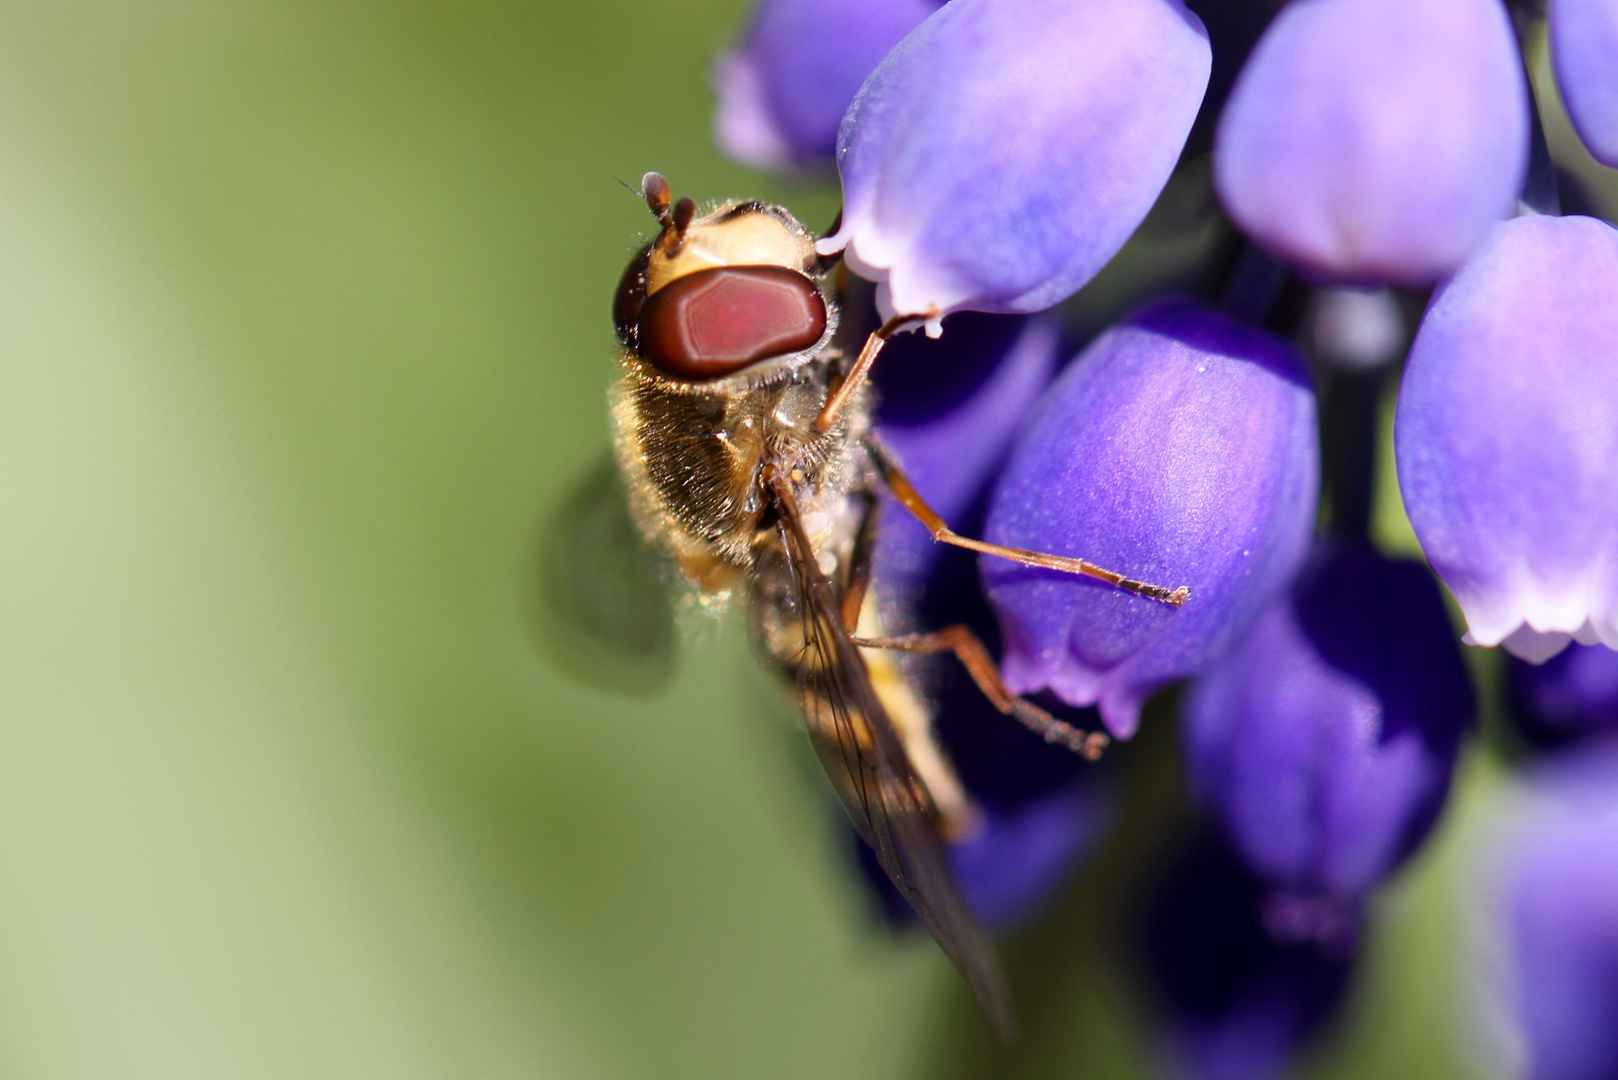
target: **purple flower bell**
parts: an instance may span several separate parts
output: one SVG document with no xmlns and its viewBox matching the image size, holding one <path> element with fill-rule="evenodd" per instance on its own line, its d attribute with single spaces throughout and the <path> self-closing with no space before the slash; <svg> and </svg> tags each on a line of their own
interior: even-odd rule
<svg viewBox="0 0 1618 1080">
<path fill-rule="evenodd" d="M 1328 1019 L 1345 996 L 1352 968 L 1352 954 L 1323 950 L 1314 942 L 1277 939 L 1267 931 L 1261 916 L 1266 888 L 1222 842 L 1206 837 L 1193 846 L 1165 882 L 1149 911 L 1144 944 L 1148 968 L 1165 1004 L 1164 1074 L 1187 1080 L 1272 1080 L 1284 1074 L 1302 1046 Z"/>
<path fill-rule="evenodd" d="M 1507 670 L 1507 691 L 1518 726 L 1537 744 L 1552 746 L 1591 736 L 1618 733 L 1618 652 L 1601 645 L 1584 646 L 1575 644 L 1538 666 L 1511 657 Z"/>
<path fill-rule="evenodd" d="M 1359 903 L 1425 839 L 1446 799 L 1461 737 L 1475 720 L 1473 692 L 1438 591 L 1427 569 L 1417 562 L 1388 560 L 1361 543 L 1323 543 L 1289 592 L 1277 599 L 1249 634 L 1215 670 L 1196 683 L 1186 700 L 1183 719 L 1190 779 L 1200 801 L 1212 811 L 1237 850 L 1274 888 L 1266 914 L 1278 936 L 1333 940 L 1352 926 Z"/>
<path fill-rule="evenodd" d="M 1296 352 L 1271 337 L 1183 300 L 1170 299 L 1147 306 L 1097 339 L 1052 386 L 996 487 L 985 532 L 989 542 L 1085 558 L 1127 576 L 1171 587 L 1190 586 L 1190 599 L 1180 608 L 1152 602 L 1094 580 L 985 557 L 979 564 L 1005 638 L 1004 677 L 1013 690 L 1026 693 L 1048 688 L 1070 705 L 1098 704 L 1107 725 L 1119 738 L 1132 735 L 1144 699 L 1168 681 L 1200 673 L 1238 639 L 1297 568 L 1307 543 L 1318 487 L 1318 448 L 1313 394 Z"/>
<path fill-rule="evenodd" d="M 938 317 L 960 309 L 1020 314 L 1045 309 L 1071 295 L 1105 264 L 1140 223 L 1170 176 L 1200 104 L 1210 69 L 1210 49 L 1200 21 L 1177 0 L 955 0 L 932 15 L 889 54 L 861 89 L 844 121 L 837 146 L 845 203 L 841 230 L 820 244 L 824 254 L 844 250 L 850 267 L 883 285 L 877 300 L 884 313 Z"/>
<path fill-rule="evenodd" d="M 1572 640 L 1618 646 L 1618 302 L 1618 230 L 1592 218 L 1525 216 L 1499 225 L 1477 257 L 1435 294 L 1414 341 L 1401 386 L 1395 428 L 1399 483 L 1412 525 L 1430 563 L 1450 588 L 1467 619 L 1472 644 L 1504 646 L 1523 658 L 1541 662 Z"/>
<path fill-rule="evenodd" d="M 1607 166 L 1618 167 L 1618 4 L 1610 0 L 1550 0 L 1548 15 L 1550 49 L 1558 85 L 1574 128 L 1592 156 Z"/>
<path fill-rule="evenodd" d="M 938 7 L 938 0 L 763 0 L 756 9 L 739 45 L 717 57 L 712 74 L 717 103 L 713 134 L 721 149 L 738 162 L 766 171 L 789 171 L 832 166 L 839 124 L 864 80 L 893 46 Z"/>
<path fill-rule="evenodd" d="M 1618 902 L 1618 749 L 1610 745 L 1558 760 L 1535 776 L 1525 797 L 1513 809 L 1504 842 L 1495 854 L 1495 918 L 1504 960 L 1496 985 L 1505 1013 L 1517 1022 L 1518 1049 L 1527 1056 L 1519 1075 L 1535 1080 L 1606 1080 L 1618 1074 Z"/>
<path fill-rule="evenodd" d="M 1500 0 L 1292 0 L 1266 32 L 1239 77 L 1215 135 L 1215 184 L 1234 221 L 1258 243 L 1320 279 L 1349 283 L 1429 284 L 1458 268 L 1513 205 L 1525 175 L 1529 142 L 1528 95 L 1511 24 Z"/>
</svg>

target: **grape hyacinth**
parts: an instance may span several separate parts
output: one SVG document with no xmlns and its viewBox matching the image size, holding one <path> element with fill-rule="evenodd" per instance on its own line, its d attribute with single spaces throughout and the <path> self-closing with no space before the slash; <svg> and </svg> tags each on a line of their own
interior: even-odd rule
<svg viewBox="0 0 1618 1080">
<path fill-rule="evenodd" d="M 1051 388 L 997 485 L 985 533 L 991 542 L 1042 550 L 1076 551 L 1137 578 L 1188 586 L 1195 601 L 1178 608 L 1152 604 L 1100 582 L 1001 560 L 983 563 L 982 574 L 1006 637 L 1005 678 L 1014 691 L 1049 690 L 1071 705 L 1098 704 L 1109 729 L 1122 738 L 1134 733 L 1140 707 L 1152 691 L 1173 680 L 1200 673 L 1250 625 L 1270 596 L 1283 587 L 1302 557 L 1314 511 L 1317 477 L 1315 403 L 1296 352 L 1258 331 L 1185 301 L 1166 299 L 1139 311 L 1099 338 Z"/>
<path fill-rule="evenodd" d="M 1490 872 L 1485 888 L 1492 939 L 1491 1022 L 1503 1017 L 1509 1026 L 1508 1043 L 1523 1060 L 1517 1072 L 1534 1080 L 1603 1080 L 1618 1074 L 1618 976 L 1618 858 L 1618 748 L 1609 743 L 1592 751 L 1550 762 L 1532 771 L 1525 789 L 1510 802 L 1499 840 L 1492 846 Z"/>
<path fill-rule="evenodd" d="M 1143 938 L 1148 970 L 1168 1018 L 1159 1049 L 1167 1075 L 1193 1080 L 1269 1080 L 1284 1073 L 1296 1052 L 1316 1035 L 1345 994 L 1353 968 L 1352 955 L 1303 938 L 1280 941 L 1265 927 L 1266 886 L 1229 847 L 1210 835 L 1195 838 L 1151 898 Z"/>
<path fill-rule="evenodd" d="M 1446 798 L 1462 735 L 1473 723 L 1473 694 L 1436 587 L 1419 563 L 1386 559 L 1360 543 L 1323 543 L 1288 592 L 1271 605 L 1250 634 L 1188 696 L 1184 718 L 1191 785 L 1245 859 L 1271 886 L 1265 916 L 1275 936 L 1341 945 L 1357 922 L 1360 903 L 1426 838 Z"/>
<path fill-rule="evenodd" d="M 884 507 L 875 568 L 888 622 L 907 631 L 965 622 L 988 643 L 1011 690 L 1126 741 L 1144 723 L 1180 724 L 1195 854 L 1152 895 L 1128 893 L 1146 917 L 1144 964 L 1158 993 L 1159 1050 L 1172 1074 L 1211 1080 L 1279 1077 L 1350 990 L 1349 974 L 1379 917 L 1378 890 L 1422 851 L 1470 754 L 1514 762 L 1497 738 L 1468 742 L 1479 709 L 1461 645 L 1511 652 L 1503 687 L 1532 742 L 1593 761 L 1618 719 L 1618 229 L 1618 175 L 1591 179 L 1588 215 L 1563 215 L 1556 194 L 1561 144 L 1546 141 L 1522 49 L 1545 45 L 1574 130 L 1596 160 L 1618 167 L 1618 0 L 1299 0 L 1245 5 L 1229 0 L 760 0 L 744 33 L 714 67 L 720 147 L 745 164 L 798 177 L 837 169 L 844 213 L 818 249 L 858 277 L 844 323 L 869 329 L 902 315 L 934 334 L 893 337 L 875 363 L 878 434 L 952 528 L 997 543 L 1079 557 L 1190 594 L 1177 608 L 1090 580 L 939 546 L 895 504 Z M 952 661 L 932 657 L 909 668 L 937 705 L 934 727 L 983 816 L 950 853 L 965 896 L 986 926 L 1022 925 L 1049 906 L 1129 803 L 1127 769 L 1086 764 L 998 715 Z M 1505 860 L 1516 1013 L 1537 1080 L 1613 1076 L 1614 1044 L 1596 1029 L 1618 999 L 1618 909 L 1609 904 L 1614 845 L 1604 810 L 1589 823 L 1563 812 L 1526 817 Z M 1174 247 L 1135 231 L 1171 179 L 1180 202 L 1191 185 L 1223 209 L 1221 241 Z M 1618 805 L 1618 769 L 1568 766 L 1588 807 Z M 1375 544 L 1405 533 L 1401 505 L 1425 562 L 1391 558 Z M 1144 866 L 1176 839 L 1160 835 L 1130 851 Z M 1151 282 L 1173 281 L 1190 295 L 1154 296 Z M 1097 335 L 1089 327 L 1097 310 L 1120 315 Z M 1441 582 L 1465 626 L 1445 613 Z"/>
<path fill-rule="evenodd" d="M 1618 646 L 1618 362 L 1618 230 L 1594 218 L 1531 215 L 1500 224 L 1474 259 L 1435 294 L 1413 344 L 1400 395 L 1395 433 L 1400 484 L 1422 547 L 1466 615 L 1472 642 L 1499 645 L 1526 659 L 1543 661 L 1573 640 Z"/>
<path fill-rule="evenodd" d="M 1498 0 L 1303 0 L 1287 5 L 1258 44 L 1223 112 L 1214 147 L 1217 187 L 1233 218 L 1253 239 L 1321 280 L 1425 285 L 1456 270 L 1514 204 L 1524 176 L 1528 149 L 1527 92 L 1509 21 Z"/>
</svg>

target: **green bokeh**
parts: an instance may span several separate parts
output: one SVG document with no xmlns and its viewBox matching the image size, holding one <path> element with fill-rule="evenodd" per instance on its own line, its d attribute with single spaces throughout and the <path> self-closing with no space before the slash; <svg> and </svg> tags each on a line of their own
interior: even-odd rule
<svg viewBox="0 0 1618 1080">
<path fill-rule="evenodd" d="M 827 193 L 782 192 L 721 161 L 710 147 L 703 59 L 729 37 L 741 0 L 594 3 L 5 0 L 0 6 L 0 1005 L 0 1075 L 8 1077 L 462 1077 L 671 1078 L 1132 1075 L 1143 1063 L 1114 942 L 1085 919 L 1110 903 L 1100 874 L 1010 949 L 1032 1035 L 1016 1068 L 983 1045 L 946 963 L 926 944 L 889 945 L 867 931 L 774 688 L 752 665 L 734 622 L 687 633 L 675 683 L 656 697 L 618 697 L 564 677 L 546 657 L 533 617 L 537 547 L 549 512 L 606 447 L 604 391 L 614 368 L 606 300 L 646 213 L 613 179 L 661 168 L 683 193 L 783 197 L 819 223 L 834 209 Z M 1454 828 L 1393 890 L 1362 1000 L 1320 1062 L 1320 1076 L 1433 1077 L 1461 1072 L 1450 896 L 1459 843 Z M 1143 810 L 1144 833 L 1122 832 L 1100 865 L 1126 864 L 1155 819 Z"/>
</svg>

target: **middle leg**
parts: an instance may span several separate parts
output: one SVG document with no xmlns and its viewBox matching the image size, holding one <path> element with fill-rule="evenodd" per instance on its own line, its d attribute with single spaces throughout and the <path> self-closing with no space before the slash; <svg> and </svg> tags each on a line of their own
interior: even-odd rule
<svg viewBox="0 0 1618 1080">
<path fill-rule="evenodd" d="M 1048 742 L 1060 744 L 1092 761 L 1097 760 L 1110 740 L 1106 733 L 1085 731 L 1056 718 L 1046 711 L 1009 691 L 1001 680 L 997 667 L 984 645 L 965 624 L 956 624 L 934 632 L 875 638 L 856 636 L 852 639 L 856 645 L 867 648 L 889 649 L 917 653 L 953 652 L 984 695 L 1001 712 L 1016 719 Z"/>
</svg>

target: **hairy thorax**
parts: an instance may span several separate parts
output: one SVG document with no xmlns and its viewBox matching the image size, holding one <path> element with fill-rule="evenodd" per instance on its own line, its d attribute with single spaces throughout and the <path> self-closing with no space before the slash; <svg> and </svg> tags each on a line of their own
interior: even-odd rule
<svg viewBox="0 0 1618 1080">
<path fill-rule="evenodd" d="M 857 399 L 828 431 L 818 433 L 813 426 L 827 399 L 826 362 L 780 366 L 716 384 L 680 385 L 655 377 L 634 357 L 626 357 L 624 375 L 614 392 L 613 413 L 621 466 L 628 482 L 632 512 L 647 538 L 672 554 L 688 581 L 701 592 L 723 592 L 756 569 L 760 549 L 773 543 L 775 525 L 761 481 L 766 467 L 773 467 L 790 477 L 824 573 L 832 574 L 849 556 L 858 522 L 852 496 L 866 489 L 869 469 L 862 446 L 869 416 L 864 399 Z"/>
</svg>

